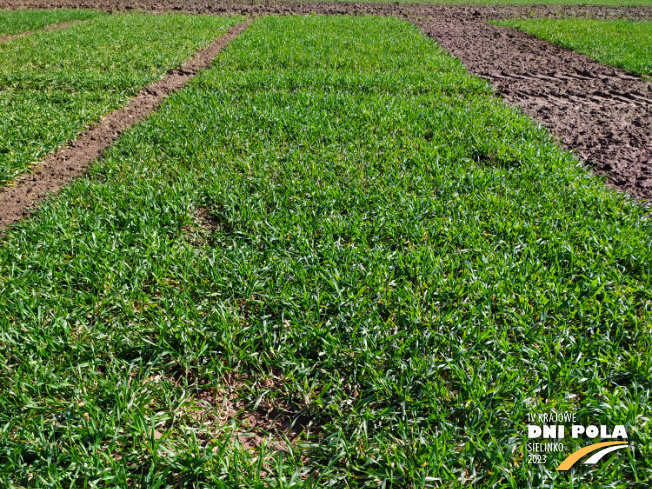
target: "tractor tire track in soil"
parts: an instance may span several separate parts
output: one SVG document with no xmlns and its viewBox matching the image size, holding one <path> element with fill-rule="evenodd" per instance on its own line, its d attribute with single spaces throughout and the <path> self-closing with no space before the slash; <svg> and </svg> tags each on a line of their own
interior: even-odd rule
<svg viewBox="0 0 652 489">
<path fill-rule="evenodd" d="M 18 221 L 29 214 L 30 210 L 36 207 L 39 200 L 54 192 L 74 178 L 82 174 L 91 162 L 102 156 L 105 149 L 123 132 L 155 111 L 163 100 L 173 92 L 184 87 L 187 82 L 201 70 L 209 67 L 219 52 L 250 25 L 251 19 L 233 27 L 181 67 L 170 71 L 165 78 L 149 85 L 132 98 L 127 106 L 112 112 L 106 116 L 95 126 L 86 131 L 75 141 L 53 153 L 35 165 L 33 172 L 19 177 L 13 186 L 0 188 L 0 230 Z"/>
<path fill-rule="evenodd" d="M 448 22 L 444 20 L 417 21 L 424 32 L 433 37 L 449 52 L 460 59 L 470 71 L 491 82 L 495 90 L 508 102 L 519 106 L 529 115 L 544 125 L 559 138 L 564 147 L 575 152 L 580 158 L 590 163 L 596 172 L 607 175 L 609 183 L 644 200 L 652 200 L 652 84 L 621 70 L 602 65 L 583 55 L 570 51 L 511 28 L 493 26 L 482 22 Z"/>
<path fill-rule="evenodd" d="M 75 24 L 81 23 L 81 21 L 68 21 L 63 23 L 46 26 L 42 29 L 40 31 L 48 31 L 58 30 L 65 29 Z M 0 36 L 0 44 L 18 38 L 26 37 L 33 34 L 38 31 L 30 31 L 21 33 L 3 36 Z"/>
</svg>

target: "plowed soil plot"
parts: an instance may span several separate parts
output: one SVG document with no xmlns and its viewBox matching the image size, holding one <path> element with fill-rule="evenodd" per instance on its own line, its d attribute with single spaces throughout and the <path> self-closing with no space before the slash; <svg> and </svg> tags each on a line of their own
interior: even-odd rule
<svg viewBox="0 0 652 489">
<path fill-rule="evenodd" d="M 438 40 L 449 52 L 463 61 L 469 70 L 489 80 L 505 100 L 518 105 L 557 135 L 565 147 L 573 150 L 584 160 L 592 164 L 598 172 L 606 174 L 610 183 L 644 199 L 652 199 L 652 84 L 621 70 L 602 65 L 583 55 L 570 51 L 511 28 L 489 25 L 483 22 L 450 22 L 433 20 L 418 22 L 424 31 Z"/>
<path fill-rule="evenodd" d="M 0 0 L 0 9 L 29 8 L 84 8 L 108 11 L 139 10 L 160 12 L 181 11 L 199 14 L 238 14 L 263 15 L 274 14 L 289 15 L 312 14 L 339 14 L 354 15 L 365 14 L 447 19 L 451 21 L 527 17 L 564 17 L 571 16 L 605 18 L 652 18 L 652 8 L 636 6 L 539 5 L 514 5 L 454 6 L 401 3 L 397 2 L 389 3 L 270 1 L 245 2 L 236 0 L 221 1 L 217 0 Z"/>
</svg>

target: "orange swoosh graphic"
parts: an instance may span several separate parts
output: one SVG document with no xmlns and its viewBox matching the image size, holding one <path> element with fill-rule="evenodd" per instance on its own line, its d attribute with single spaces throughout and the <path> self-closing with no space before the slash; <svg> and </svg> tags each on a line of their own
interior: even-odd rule
<svg viewBox="0 0 652 489">
<path fill-rule="evenodd" d="M 579 450 L 575 452 L 570 455 L 558 466 L 557 471 L 563 471 L 568 470 L 581 458 L 587 454 L 604 447 L 615 445 L 623 445 L 629 442 L 624 442 L 604 442 L 590 445 Z"/>
</svg>

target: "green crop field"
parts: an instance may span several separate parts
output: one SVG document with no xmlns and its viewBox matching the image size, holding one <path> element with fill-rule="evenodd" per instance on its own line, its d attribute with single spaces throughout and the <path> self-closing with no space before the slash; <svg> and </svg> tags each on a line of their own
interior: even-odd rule
<svg viewBox="0 0 652 489">
<path fill-rule="evenodd" d="M 494 24 L 517 28 L 533 35 L 586 55 L 602 63 L 628 70 L 637 74 L 647 76 L 652 75 L 652 22 L 621 20 L 574 19 L 526 19 L 509 21 L 493 22 Z"/>
<path fill-rule="evenodd" d="M 205 16 L 128 14 L 122 15 L 101 16 L 63 30 L 44 32 L 0 44 L 0 184 L 15 178 L 27 170 L 32 163 L 75 137 L 88 125 L 96 121 L 111 109 L 124 104 L 129 96 L 177 66 L 237 22 L 236 18 L 222 18 Z"/>
<path fill-rule="evenodd" d="M 7 35 L 11 35 L 41 29 L 49 25 L 53 25 L 71 21 L 80 21 L 87 20 L 103 14 L 101 12 L 89 10 L 79 10 L 61 9 L 59 10 L 48 10 L 38 11 L 28 10 L 6 11 L 0 10 L 0 37 Z"/>
<path fill-rule="evenodd" d="M 650 417 L 652 226 L 641 205 L 607 187 L 522 113 L 503 104 L 488 87 L 408 22 L 392 18 L 307 16 L 260 18 L 182 91 L 167 99 L 160 111 L 126 133 L 90 171 L 0 238 L 0 485 L 7 487 L 263 487 L 412 488 L 643 487 L 652 477 Z M 627 425 L 631 447 L 597 466 L 556 473 L 561 452 L 539 465 L 527 462 L 526 414 L 552 410 L 575 411 L 579 422 Z M 247 412 L 282 412 L 298 424 L 310 420 L 310 431 L 295 440 L 270 427 L 264 445 L 254 450 L 235 442 L 235 434 L 248 434 Z M 223 413 L 228 391 L 246 407 L 230 419 Z M 108 88 L 116 75 L 99 74 L 88 84 Z M 212 20 L 208 30 L 218 32 L 234 20 Z M 582 440 L 567 440 L 569 452 L 582 446 Z M 124 93 L 139 84 L 126 77 Z M 29 80 L 45 80 L 31 71 Z"/>
</svg>

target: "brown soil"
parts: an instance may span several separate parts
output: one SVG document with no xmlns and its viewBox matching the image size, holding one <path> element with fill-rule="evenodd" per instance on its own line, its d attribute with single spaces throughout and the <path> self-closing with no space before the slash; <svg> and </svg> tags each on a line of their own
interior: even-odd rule
<svg viewBox="0 0 652 489">
<path fill-rule="evenodd" d="M 78 23 L 81 21 L 70 21 L 62 23 L 50 25 L 43 28 L 42 31 L 49 31 L 63 29 L 67 28 L 72 25 Z M 24 37 L 31 35 L 34 32 L 25 32 L 21 33 L 12 35 L 0 36 L 0 44 L 9 41 L 13 39 Z"/>
<path fill-rule="evenodd" d="M 0 36 L 0 43 L 8 42 L 8 41 L 19 38 L 24 37 L 25 37 L 32 34 L 31 32 L 25 32 L 23 33 L 10 35 Z"/>
<path fill-rule="evenodd" d="M 324 14 L 361 15 L 365 14 L 405 16 L 426 18 L 433 17 L 455 20 L 497 19 L 519 17 L 547 17 L 588 16 L 596 18 L 652 18 L 652 7 L 582 6 L 556 6 L 536 5 L 514 6 L 451 6 L 387 3 L 383 4 L 344 2 L 317 2 L 222 0 L 0 0 L 0 8 L 6 9 L 23 8 L 87 8 L 108 11 L 140 10 L 157 12 L 174 11 L 208 14 L 236 14 L 255 15 L 278 14 L 284 15 L 317 13 Z"/>
<path fill-rule="evenodd" d="M 608 175 L 609 183 L 647 201 L 652 199 L 652 84 L 621 70 L 604 66 L 587 57 L 559 47 L 513 29 L 489 25 L 483 22 L 448 22 L 440 19 L 417 22 L 427 34 L 436 38 L 439 43 L 453 55 L 460 58 L 470 71 L 490 81 L 495 89 L 507 101 L 522 107 L 525 112 L 543 124 L 556 135 L 564 146 L 592 165 L 596 172 Z"/>
<path fill-rule="evenodd" d="M 34 169 L 33 173 L 22 176 L 13 186 L 0 189 L 0 230 L 21 219 L 37 204 L 38 200 L 57 190 L 71 179 L 83 173 L 90 162 L 101 156 L 106 148 L 124 131 L 156 110 L 160 103 L 174 91 L 180 89 L 200 70 L 208 67 L 220 51 L 232 40 L 247 28 L 251 20 L 235 26 L 181 67 L 172 71 L 163 79 L 148 86 L 132 99 L 128 105 L 109 114 L 98 124 L 84 133 L 74 142 L 50 155 Z"/>
<path fill-rule="evenodd" d="M 238 398 L 238 392 L 247 391 L 247 386 L 243 381 L 235 379 L 227 379 L 228 387 L 219 389 L 213 388 L 203 388 L 193 397 L 194 401 L 193 417 L 202 419 L 214 423 L 216 427 L 225 427 L 235 422 L 236 429 L 233 434 L 234 438 L 247 449 L 256 449 L 272 438 L 269 447 L 275 450 L 287 451 L 288 447 L 286 441 L 292 444 L 316 431 L 310 422 L 306 417 L 299 414 L 299 408 L 290 404 L 286 400 L 264 401 L 259 404 L 256 409 L 250 409 L 246 402 Z M 261 388 L 270 390 L 281 391 L 282 378 L 268 378 L 262 382 Z"/>
</svg>

